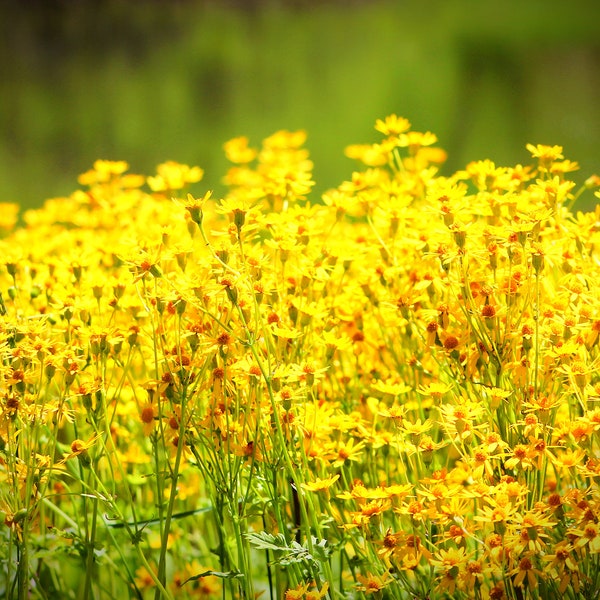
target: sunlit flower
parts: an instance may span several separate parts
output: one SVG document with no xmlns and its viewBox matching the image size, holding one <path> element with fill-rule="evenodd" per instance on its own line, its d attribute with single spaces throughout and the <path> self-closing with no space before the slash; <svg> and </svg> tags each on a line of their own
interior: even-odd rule
<svg viewBox="0 0 600 600">
<path fill-rule="evenodd" d="M 203 170 L 198 167 L 192 167 L 172 161 L 168 161 L 157 166 L 157 175 L 149 177 L 147 179 L 148 184 L 152 191 L 157 192 L 165 192 L 179 190 L 186 187 L 190 183 L 195 183 L 201 180 L 204 174 Z"/>
<path fill-rule="evenodd" d="M 539 144 L 535 145 L 531 144 L 527 144 L 526 147 L 533 157 L 538 159 L 540 167 L 545 170 L 549 169 L 553 162 L 564 158 L 563 153 L 563 147 L 556 145 L 550 146 Z"/>
<path fill-rule="evenodd" d="M 19 205 L 14 203 L 10 203 L 0 202 L 0 232 L 7 232 L 13 229 L 16 224 L 19 211 Z"/>
<path fill-rule="evenodd" d="M 339 467 L 343 465 L 348 461 L 356 461 L 360 460 L 365 444 L 364 440 L 356 443 L 353 437 L 346 442 L 342 441 L 337 443 L 333 443 L 328 446 L 328 456 L 331 458 L 333 467 Z"/>
<path fill-rule="evenodd" d="M 437 590 L 443 593 L 454 594 L 456 590 L 459 576 L 466 567 L 469 557 L 466 553 L 464 548 L 451 548 L 447 550 L 442 549 L 435 553 L 434 557 L 430 561 L 439 573 Z"/>
<path fill-rule="evenodd" d="M 533 165 L 500 166 L 489 160 L 474 161 L 460 171 L 443 175 L 437 169 L 446 156 L 432 133 L 412 132 L 408 120 L 393 114 L 376 122 L 381 141 L 350 146 L 346 153 L 364 164 L 319 198 L 314 196 L 313 168 L 303 131 L 277 131 L 254 148 L 244 136 L 224 144 L 230 166 L 221 198 L 213 202 L 209 191 L 189 195 L 186 188 L 202 179 L 202 169 L 171 162 L 159 165 L 156 176 L 130 175 L 124 161 L 99 161 L 79 179 L 83 188 L 24 214 L 21 228 L 11 205 L 0 219 L 0 476 L 0 507 L 19 558 L 14 577 L 24 585 L 39 579 L 37 557 L 57 552 L 95 549 L 103 568 L 81 571 L 93 576 L 72 582 L 92 597 L 107 589 L 121 598 L 134 583 L 140 595 L 252 598 L 271 586 L 287 600 L 310 600 L 347 595 L 517 598 L 554 593 L 576 597 L 588 591 L 600 548 L 600 381 L 597 374 L 600 361 L 600 207 L 572 214 L 573 202 L 596 199 L 599 178 L 592 176 L 579 189 L 568 175 L 577 167 L 558 146 L 529 145 Z M 42 578 L 62 587 L 65 573 L 46 560 Z M 219 566 L 206 567 L 188 558 L 212 556 Z"/>
<path fill-rule="evenodd" d="M 248 145 L 249 141 L 246 136 L 241 136 L 227 141 L 224 145 L 225 154 L 230 162 L 241 164 L 252 162 L 256 158 L 258 151 L 249 147 Z"/>
<path fill-rule="evenodd" d="M 378 119 L 375 125 L 375 129 L 385 135 L 398 135 L 405 132 L 410 129 L 411 125 L 409 121 L 405 118 L 393 114 L 383 119 Z"/>
<path fill-rule="evenodd" d="M 122 174 L 128 170 L 129 166 L 127 162 L 122 161 L 96 160 L 92 169 L 79 176 L 78 180 L 81 185 L 86 185 L 90 186 L 94 184 L 107 182 L 113 178 Z"/>
<path fill-rule="evenodd" d="M 514 576 L 513 584 L 517 587 L 523 587 L 525 586 L 532 590 L 537 588 L 538 584 L 538 578 L 543 577 L 543 572 L 534 566 L 534 554 L 525 555 L 525 556 L 519 560 L 517 565 L 511 572 Z"/>
<path fill-rule="evenodd" d="M 64 455 L 64 462 L 72 459 L 73 458 L 77 458 L 82 465 L 87 467 L 91 465 L 91 458 L 88 451 L 96 444 L 99 436 L 95 435 L 86 441 L 79 439 L 73 440 L 70 445 L 70 453 Z"/>
<path fill-rule="evenodd" d="M 318 478 L 313 481 L 301 484 L 304 489 L 315 492 L 328 490 L 339 478 L 339 474 L 338 474 L 326 479 L 322 479 Z"/>
<path fill-rule="evenodd" d="M 357 576 L 358 584 L 356 585 L 356 589 L 363 592 L 366 595 L 376 594 L 382 591 L 385 587 L 391 583 L 389 575 L 387 572 L 380 576 L 370 573 L 364 576 L 359 574 Z"/>
</svg>

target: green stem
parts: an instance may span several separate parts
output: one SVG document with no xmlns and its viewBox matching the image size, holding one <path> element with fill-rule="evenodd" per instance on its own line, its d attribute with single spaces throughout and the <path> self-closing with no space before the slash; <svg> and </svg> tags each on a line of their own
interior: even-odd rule
<svg viewBox="0 0 600 600">
<path fill-rule="evenodd" d="M 171 522 L 173 516 L 175 501 L 177 494 L 177 484 L 183 452 L 185 436 L 185 424 L 186 390 L 184 389 L 181 404 L 181 411 L 179 423 L 179 434 L 177 447 L 174 467 L 171 476 L 171 485 L 166 513 L 164 519 L 162 530 L 161 547 L 158 566 L 158 578 L 163 584 L 166 580 L 166 555 Z M 160 600 L 161 592 L 158 587 L 155 593 L 155 600 Z"/>
<path fill-rule="evenodd" d="M 143 552 L 139 546 L 139 544 L 136 544 L 136 549 L 138 553 L 138 557 L 157 588 L 157 592 L 163 595 L 164 598 L 168 600 L 174 600 L 173 595 L 165 587 L 163 583 L 159 579 L 151 566 L 148 562 Z"/>
<path fill-rule="evenodd" d="M 28 596 L 29 566 L 28 535 L 28 516 L 25 516 L 23 523 L 23 529 L 22 531 L 23 539 L 22 543 L 16 543 L 19 550 L 18 573 L 18 600 L 27 600 Z"/>
<path fill-rule="evenodd" d="M 83 599 L 86 600 L 90 597 L 94 575 L 93 570 L 94 572 L 95 552 L 94 554 L 97 517 L 97 505 L 98 503 L 97 498 L 92 498 L 92 521 L 88 539 L 86 541 L 86 548 L 87 552 L 86 557 L 86 566 L 85 581 Z"/>
</svg>

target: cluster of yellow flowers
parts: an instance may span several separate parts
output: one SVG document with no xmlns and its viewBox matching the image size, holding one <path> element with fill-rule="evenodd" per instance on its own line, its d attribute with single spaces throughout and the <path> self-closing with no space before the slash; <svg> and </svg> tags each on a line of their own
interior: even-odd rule
<svg viewBox="0 0 600 600">
<path fill-rule="evenodd" d="M 79 179 L 82 189 L 25 213 L 23 225 L 16 227 L 16 211 L 6 205 L 0 227 L 0 510 L 3 514 L 0 590 L 8 598 L 49 597 L 106 598 L 283 598 L 290 600 L 350 597 L 415 598 L 589 598 L 600 592 L 600 291 L 600 211 L 572 213 L 578 195 L 600 184 L 593 176 L 577 191 L 567 175 L 578 167 L 556 146 L 527 146 L 536 164 L 502 168 L 485 159 L 447 177 L 438 172 L 446 156 L 433 134 L 412 131 L 409 121 L 393 115 L 376 123 L 382 142 L 348 147 L 347 154 L 365 165 L 339 186 L 311 202 L 312 172 L 303 132 L 278 132 L 253 149 L 245 137 L 229 141 L 224 150 L 233 165 L 224 179 L 229 191 L 223 199 L 188 193 L 203 177 L 202 169 L 169 162 L 151 177 L 130 174 L 125 162 L 99 161 Z"/>
</svg>

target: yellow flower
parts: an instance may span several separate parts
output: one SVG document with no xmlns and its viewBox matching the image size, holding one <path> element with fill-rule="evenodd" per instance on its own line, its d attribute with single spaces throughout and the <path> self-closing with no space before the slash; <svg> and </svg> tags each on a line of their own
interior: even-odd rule
<svg viewBox="0 0 600 600">
<path fill-rule="evenodd" d="M 364 576 L 360 574 L 357 575 L 358 584 L 356 585 L 356 589 L 363 592 L 367 595 L 376 594 L 378 593 L 391 583 L 390 575 L 387 571 L 382 575 L 377 575 L 370 573 Z"/>
<path fill-rule="evenodd" d="M 536 589 L 538 585 L 538 578 L 543 577 L 544 573 L 535 567 L 532 558 L 536 555 L 532 554 L 529 554 L 520 559 L 517 565 L 510 573 L 515 576 L 513 582 L 514 586 L 519 587 L 527 586 L 531 590 Z"/>
<path fill-rule="evenodd" d="M 417 444 L 423 434 L 429 431 L 433 427 L 433 423 L 429 418 L 422 422 L 420 418 L 413 423 L 406 420 L 403 421 L 401 428 L 403 432 L 413 444 Z"/>
<path fill-rule="evenodd" d="M 299 130 L 292 132 L 285 130 L 281 130 L 262 140 L 265 148 L 276 149 L 291 149 L 298 148 L 305 143 L 307 136 L 306 131 L 302 130 Z"/>
<path fill-rule="evenodd" d="M 325 582 L 319 591 L 318 589 L 307 592 L 305 596 L 306 600 L 320 600 L 326 596 L 329 589 L 329 583 Z"/>
<path fill-rule="evenodd" d="M 385 398 L 393 399 L 399 396 L 406 394 L 412 390 L 412 387 L 400 381 L 396 381 L 391 378 L 385 381 L 377 381 L 371 386 L 373 391 L 377 392 Z"/>
<path fill-rule="evenodd" d="M 235 224 L 238 230 L 241 230 L 246 220 L 247 215 L 253 208 L 253 202 L 247 198 L 242 197 L 230 196 L 220 201 L 215 208 L 217 213 L 227 215 L 231 224 Z"/>
<path fill-rule="evenodd" d="M 100 183 L 105 183 L 127 171 L 129 167 L 128 162 L 122 161 L 96 160 L 92 169 L 79 176 L 78 180 L 81 185 L 89 186 Z"/>
<path fill-rule="evenodd" d="M 581 464 L 586 455 L 586 451 L 581 448 L 575 449 L 565 449 L 555 454 L 549 454 L 552 462 L 560 473 L 562 473 L 565 477 L 569 477 L 568 469 L 573 469 Z"/>
<path fill-rule="evenodd" d="M 158 412 L 157 405 L 153 403 L 149 402 L 140 408 L 139 414 L 139 418 L 143 426 L 144 436 L 147 437 L 154 431 L 158 417 Z"/>
<path fill-rule="evenodd" d="M 200 167 L 192 167 L 172 161 L 168 161 L 157 166 L 157 175 L 148 177 L 147 182 L 151 190 L 155 192 L 166 192 L 178 190 L 184 188 L 190 183 L 195 183 L 201 180 L 205 172 Z"/>
<path fill-rule="evenodd" d="M 540 169 L 547 171 L 554 162 L 565 157 L 562 155 L 563 147 L 557 145 L 551 146 L 539 144 L 535 145 L 529 143 L 525 146 L 531 154 L 533 158 L 537 158 L 539 163 Z"/>
<path fill-rule="evenodd" d="M 576 162 L 568 160 L 557 162 L 552 163 L 549 170 L 552 175 L 557 175 L 561 177 L 566 173 L 575 171 L 580 169 L 580 165 Z"/>
<path fill-rule="evenodd" d="M 388 116 L 384 120 L 378 119 L 376 120 L 375 129 L 385 135 L 398 135 L 409 130 L 411 126 L 410 122 L 405 118 L 393 114 Z"/>
<path fill-rule="evenodd" d="M 336 221 L 339 221 L 345 214 L 356 216 L 360 213 L 360 206 L 358 198 L 349 192 L 338 189 L 327 191 L 322 195 L 322 199 L 325 205 L 335 209 L 336 213 Z"/>
<path fill-rule="evenodd" d="M 94 435 L 86 441 L 80 439 L 76 439 L 71 443 L 70 448 L 71 452 L 63 455 L 64 457 L 61 464 L 73 458 L 78 458 L 78 459 L 82 465 L 87 467 L 91 465 L 91 458 L 89 455 L 88 451 L 93 447 L 100 436 L 98 435 Z"/>
<path fill-rule="evenodd" d="M 14 228 L 16 224 L 19 211 L 20 207 L 19 204 L 13 203 L 0 202 L 0 232 L 7 232 Z"/>
<path fill-rule="evenodd" d="M 546 532 L 551 530 L 556 524 L 553 519 L 545 515 L 539 510 L 527 510 L 529 511 L 516 513 L 514 519 L 517 528 L 515 532 L 515 540 L 509 539 L 508 544 L 515 552 L 520 553 L 526 550 L 536 553 L 541 553 L 545 547 L 549 536 Z"/>
<path fill-rule="evenodd" d="M 319 591 L 318 589 L 309 591 L 311 584 L 308 583 L 304 584 L 300 584 L 293 589 L 286 590 L 284 600 L 320 600 L 326 596 L 330 585 L 326 582 Z"/>
<path fill-rule="evenodd" d="M 533 456 L 531 451 L 531 447 L 521 444 L 514 445 L 512 452 L 512 457 L 505 461 L 504 466 L 506 469 L 515 470 L 526 470 L 534 468 L 534 464 L 532 460 Z"/>
<path fill-rule="evenodd" d="M 224 149 L 228 160 L 237 164 L 244 164 L 252 162 L 256 157 L 259 151 L 248 147 L 249 139 L 245 136 L 239 136 L 241 137 L 234 138 L 228 141 L 224 144 Z"/>
<path fill-rule="evenodd" d="M 339 478 L 341 475 L 337 474 L 333 476 L 325 479 L 318 478 L 313 481 L 301 484 L 301 487 L 309 491 L 315 492 L 328 490 Z"/>
<path fill-rule="evenodd" d="M 347 157 L 360 161 L 366 165 L 372 167 L 382 166 L 388 163 L 389 159 L 389 149 L 381 144 L 354 144 L 346 147 L 344 152 Z"/>
<path fill-rule="evenodd" d="M 365 442 L 363 441 L 356 443 L 353 437 L 346 442 L 343 441 L 328 443 L 326 456 L 332 461 L 331 464 L 334 467 L 340 467 L 348 461 L 360 461 L 365 446 Z"/>
<path fill-rule="evenodd" d="M 212 191 L 208 191 L 202 198 L 196 198 L 190 193 L 187 194 L 187 200 L 183 204 L 193 222 L 201 226 L 203 219 L 203 212 L 205 205 L 212 195 Z"/>
<path fill-rule="evenodd" d="M 181 590 L 187 590 L 191 597 L 208 600 L 211 599 L 215 600 L 220 596 L 221 584 L 217 576 L 213 575 L 213 571 L 209 568 L 201 564 L 195 561 L 183 565 L 173 576 L 172 592 L 175 597 L 181 594 Z"/>
<path fill-rule="evenodd" d="M 135 584 L 139 590 L 148 590 L 154 587 L 154 582 L 156 575 L 151 574 L 145 566 L 140 566 L 136 571 L 134 576 Z"/>
<path fill-rule="evenodd" d="M 600 529 L 597 523 L 591 521 L 586 523 L 585 523 L 579 528 L 570 530 L 571 538 L 574 539 L 573 545 L 577 549 L 587 547 L 591 553 L 596 554 L 600 553 Z"/>
<path fill-rule="evenodd" d="M 436 589 L 440 592 L 450 594 L 454 594 L 456 590 L 459 576 L 464 569 L 470 557 L 466 552 L 465 548 L 450 548 L 447 550 L 442 549 L 435 553 L 434 557 L 429 562 L 439 571 L 438 580 L 438 585 Z"/>
<path fill-rule="evenodd" d="M 458 404 L 447 404 L 439 406 L 439 411 L 442 417 L 441 421 L 444 428 L 450 434 L 451 439 L 466 440 L 476 431 L 478 419 L 484 412 L 484 407 L 465 398 L 461 398 Z"/>
<path fill-rule="evenodd" d="M 306 583 L 304 584 L 299 584 L 293 589 L 287 589 L 284 596 L 284 600 L 303 600 L 308 589 L 310 584 Z"/>
<path fill-rule="evenodd" d="M 438 138 L 435 134 L 428 132 L 423 133 L 414 131 L 409 131 L 411 132 L 400 134 L 398 142 L 399 146 L 408 148 L 411 154 L 415 155 L 422 146 L 430 146 L 436 143 Z"/>
<path fill-rule="evenodd" d="M 541 559 L 550 564 L 548 566 L 552 571 L 555 579 L 559 580 L 559 592 L 564 593 L 570 584 L 577 595 L 580 593 L 580 572 L 577 557 L 574 549 L 569 541 L 564 540 L 557 543 L 553 549 L 553 554 L 544 555 Z"/>
</svg>

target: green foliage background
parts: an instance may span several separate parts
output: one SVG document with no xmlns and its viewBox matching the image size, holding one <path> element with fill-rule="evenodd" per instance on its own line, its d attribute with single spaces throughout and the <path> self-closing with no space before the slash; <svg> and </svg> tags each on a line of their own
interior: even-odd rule
<svg viewBox="0 0 600 600">
<path fill-rule="evenodd" d="M 566 157 L 582 164 L 576 182 L 600 170 L 600 41 L 596 0 L 505 0 L 501 3 L 482 0 L 265 1 L 243 0 L 236 2 L 98 0 L 85 2 L 31 1 L 0 4 L 1 51 L 0 94 L 0 201 L 16 201 L 27 207 L 40 205 L 44 198 L 71 193 L 79 173 L 88 169 L 96 158 L 127 160 L 136 172 L 152 173 L 156 164 L 170 159 L 202 166 L 207 174 L 200 186 L 219 189 L 226 166 L 221 147 L 228 138 L 247 134 L 255 144 L 278 128 L 308 130 L 308 146 L 314 160 L 318 194 L 349 176 L 354 164 L 342 154 L 346 144 L 375 141 L 374 120 L 393 112 L 409 118 L 416 129 L 434 131 L 451 158 L 445 168 L 449 173 L 472 160 L 489 157 L 501 165 L 527 161 L 526 142 L 564 145 Z"/>
</svg>

